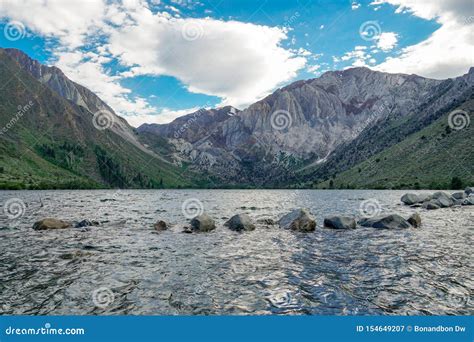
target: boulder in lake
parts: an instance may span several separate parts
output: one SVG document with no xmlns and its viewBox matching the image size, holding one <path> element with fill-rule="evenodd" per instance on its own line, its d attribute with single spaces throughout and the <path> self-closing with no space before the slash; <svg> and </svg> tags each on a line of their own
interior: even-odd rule
<svg viewBox="0 0 474 342">
<path fill-rule="evenodd" d="M 372 218 L 365 218 L 359 221 L 358 224 L 365 227 L 369 227 L 383 229 L 399 229 L 410 228 L 411 224 L 406 220 L 402 217 L 396 214 L 385 216 L 380 216 Z"/>
<path fill-rule="evenodd" d="M 450 207 L 454 205 L 454 202 L 452 197 L 448 194 L 440 191 L 441 192 L 437 192 L 432 195 L 432 201 L 439 206 L 444 208 L 445 207 Z"/>
<path fill-rule="evenodd" d="M 432 199 L 432 195 L 430 194 L 424 193 L 426 194 L 420 194 L 416 195 L 418 196 L 418 203 L 423 203 L 431 200 Z"/>
<path fill-rule="evenodd" d="M 418 213 L 414 213 L 409 217 L 407 221 L 414 227 L 417 228 L 421 226 L 421 217 Z"/>
<path fill-rule="evenodd" d="M 354 218 L 345 216 L 331 216 L 333 217 L 325 218 L 324 221 L 324 227 L 328 228 L 339 229 L 355 229 L 356 227 L 356 222 Z"/>
<path fill-rule="evenodd" d="M 45 219 L 35 222 L 32 229 L 39 230 L 61 229 L 72 227 L 70 223 L 65 221 L 52 218 L 45 218 Z"/>
<path fill-rule="evenodd" d="M 451 195 L 452 197 L 453 198 L 459 200 L 465 199 L 467 196 L 467 194 L 466 193 L 461 191 L 462 192 L 456 192 Z"/>
<path fill-rule="evenodd" d="M 191 220 L 191 227 L 193 231 L 200 232 L 208 232 L 213 230 L 216 228 L 214 220 L 208 215 L 204 213 L 200 215 L 195 217 Z"/>
<path fill-rule="evenodd" d="M 474 193 L 474 187 L 467 187 L 464 191 L 466 194 L 466 195 L 470 196 L 469 195 Z"/>
<path fill-rule="evenodd" d="M 408 205 L 412 205 L 419 202 L 419 198 L 418 195 L 411 193 L 406 193 L 408 194 L 404 194 L 401 198 L 401 200 L 404 204 Z"/>
<path fill-rule="evenodd" d="M 274 225 L 276 224 L 274 220 L 269 218 L 264 218 L 266 219 L 261 219 L 257 220 L 257 222 L 265 225 Z"/>
<path fill-rule="evenodd" d="M 240 231 L 244 230 L 246 231 L 250 231 L 255 229 L 255 226 L 249 216 L 245 214 L 237 214 L 239 215 L 235 215 L 228 220 L 224 225 L 228 227 L 230 229 L 236 231 Z"/>
<path fill-rule="evenodd" d="M 297 209 L 285 215 L 279 220 L 279 224 L 282 228 L 296 231 L 305 232 L 314 231 L 316 227 L 316 221 L 309 212 L 305 209 Z"/>
<path fill-rule="evenodd" d="M 163 231 L 168 229 L 168 226 L 166 222 L 162 220 L 158 220 L 153 226 L 155 230 L 159 231 Z"/>
</svg>

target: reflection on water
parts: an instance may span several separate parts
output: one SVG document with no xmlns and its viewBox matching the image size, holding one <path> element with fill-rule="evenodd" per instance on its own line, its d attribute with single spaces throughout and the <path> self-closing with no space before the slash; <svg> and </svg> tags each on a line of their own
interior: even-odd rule
<svg viewBox="0 0 474 342">
<path fill-rule="evenodd" d="M 348 231 L 329 230 L 321 227 L 324 217 L 335 214 L 360 215 L 359 208 L 364 200 L 376 200 L 383 212 L 397 212 L 407 217 L 416 210 L 398 204 L 402 191 L 304 191 L 270 190 L 251 191 L 237 190 L 104 190 L 100 191 L 4 191 L 0 193 L 1 204 L 12 198 L 20 198 L 25 204 L 24 214 L 15 220 L 0 216 L 0 313 L 5 314 L 300 314 L 345 315 L 390 314 L 473 314 L 472 236 L 474 227 L 474 208 L 468 207 L 443 209 L 429 212 L 421 210 L 423 228 L 393 231 L 364 228 Z M 308 207 L 317 218 L 319 228 L 313 233 L 305 234 L 286 231 L 272 225 L 258 224 L 254 232 L 234 233 L 223 226 L 225 220 L 237 213 L 248 213 L 254 220 L 277 219 L 290 210 L 299 207 Z M 217 220 L 218 227 L 214 232 L 203 234 L 182 234 L 182 228 L 189 220 L 183 215 L 182 204 L 188 199 L 198 199 L 204 210 Z M 103 222 L 99 227 L 73 228 L 56 231 L 34 231 L 31 227 L 35 221 L 45 217 L 53 217 L 69 220 L 91 219 Z M 156 233 L 151 227 L 159 218 L 172 224 L 170 231 Z"/>
</svg>

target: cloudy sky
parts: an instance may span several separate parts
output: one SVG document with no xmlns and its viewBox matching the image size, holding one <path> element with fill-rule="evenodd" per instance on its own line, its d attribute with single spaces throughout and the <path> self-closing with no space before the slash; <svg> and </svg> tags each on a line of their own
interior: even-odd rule
<svg viewBox="0 0 474 342">
<path fill-rule="evenodd" d="M 296 80 L 316 77 L 327 71 L 362 66 L 388 72 L 416 73 L 422 76 L 441 79 L 463 75 L 474 63 L 474 2 L 470 0 L 387 0 L 355 1 L 271 0 L 128 0 L 118 1 L 96 0 L 0 0 L 0 46 L 19 48 L 43 63 L 59 67 L 70 78 L 95 92 L 134 126 L 147 122 L 168 122 L 176 117 L 204 107 L 231 105 L 242 109 L 282 86 Z"/>
</svg>

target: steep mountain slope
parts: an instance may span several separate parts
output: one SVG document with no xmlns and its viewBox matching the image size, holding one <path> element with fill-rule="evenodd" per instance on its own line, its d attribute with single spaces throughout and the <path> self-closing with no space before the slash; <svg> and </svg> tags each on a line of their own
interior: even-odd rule
<svg viewBox="0 0 474 342">
<path fill-rule="evenodd" d="M 86 89 L 69 81 L 58 69 L 42 67 L 19 52 L 15 52 L 12 59 L 12 50 L 6 51 L 0 48 L 0 131 L 0 188 L 63 188 L 92 187 L 168 187 L 189 186 L 193 184 L 188 175 L 171 164 L 164 162 L 160 157 L 129 137 L 133 132 L 123 119 L 113 118 L 111 128 L 97 126 L 92 110 L 106 108 L 102 101 Z M 35 77 L 44 78 L 42 83 Z"/>
<path fill-rule="evenodd" d="M 474 164 L 472 160 L 474 156 L 474 145 L 472 144 L 474 132 L 474 128 L 472 124 L 467 125 L 465 113 L 474 112 L 474 99 L 471 98 L 454 109 L 463 111 L 458 113 L 459 129 L 454 129 L 449 125 L 450 119 L 449 114 L 454 112 L 446 113 L 426 127 L 412 134 L 400 142 L 376 154 L 346 171 L 338 174 L 330 180 L 317 184 L 318 187 L 351 188 L 416 188 L 443 189 L 451 188 L 452 180 L 457 178 L 461 188 L 474 184 Z"/>
<path fill-rule="evenodd" d="M 186 134 L 176 137 L 171 137 L 165 132 L 176 130 L 176 121 L 169 125 L 161 125 L 159 129 L 148 133 L 172 138 L 168 140 L 175 151 L 175 158 L 191 162 L 192 169 L 213 174 L 226 184 L 245 184 L 255 186 L 285 186 L 297 176 L 296 171 L 312 165 L 322 164 L 342 144 L 350 142 L 375 121 L 390 117 L 403 117 L 415 108 L 441 85 L 442 81 L 428 79 L 413 75 L 380 73 L 366 68 L 354 68 L 343 71 L 329 72 L 316 79 L 296 82 L 275 92 L 264 99 L 214 125 L 207 130 L 194 130 L 194 126 L 185 128 Z M 143 132 L 148 126 L 142 126 L 138 132 Z"/>
<path fill-rule="evenodd" d="M 425 128 L 443 116 L 447 115 L 457 107 L 465 103 L 468 114 L 473 112 L 472 104 L 468 101 L 474 96 L 474 67 L 467 74 L 458 78 L 445 80 L 433 89 L 431 93 L 423 99 L 418 106 L 403 114 L 394 113 L 373 122 L 353 140 L 348 143 L 341 144 L 330 156 L 325 163 L 312 168 L 307 168 L 298 174 L 299 181 L 310 181 L 317 183 L 328 179 L 336 174 L 344 171 L 380 152 L 402 141 L 411 135 Z"/>
</svg>

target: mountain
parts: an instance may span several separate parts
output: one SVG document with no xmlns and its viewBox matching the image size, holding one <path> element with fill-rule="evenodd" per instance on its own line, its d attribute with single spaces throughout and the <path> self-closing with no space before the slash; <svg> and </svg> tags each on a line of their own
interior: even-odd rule
<svg viewBox="0 0 474 342">
<path fill-rule="evenodd" d="M 92 92 L 67 78 L 59 69 L 42 65 L 19 50 L 11 49 L 0 49 L 0 101 L 0 188 L 60 188 L 135 187 L 140 188 L 193 186 L 199 177 L 173 165 L 160 155 L 143 146 L 133 128 L 126 121 L 115 114 L 111 108 Z"/>
<path fill-rule="evenodd" d="M 228 116 L 221 116 L 204 130 L 203 125 L 184 125 L 185 120 L 179 118 L 168 125 L 144 125 L 138 128 L 139 135 L 146 132 L 148 142 L 153 141 L 153 136 L 167 139 L 169 156 L 177 161 L 191 162 L 190 169 L 211 174 L 227 186 L 266 186 L 271 187 L 310 186 L 327 180 L 335 174 L 346 170 L 367 158 L 400 141 L 434 121 L 450 106 L 452 107 L 466 99 L 472 91 L 472 73 L 453 80 L 435 80 L 413 75 L 383 73 L 364 68 L 353 68 L 348 70 L 328 72 L 315 79 L 299 81 L 280 89 L 244 110 Z M 183 134 L 173 135 L 179 126 Z M 403 124 L 404 130 L 391 129 Z"/>
</svg>

